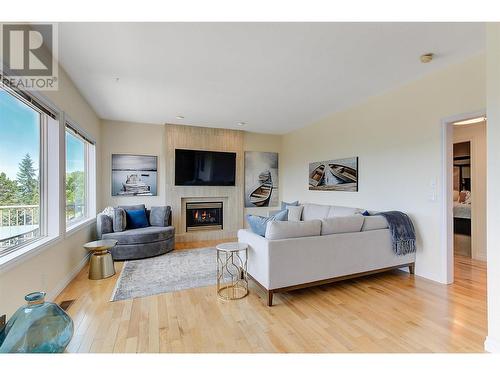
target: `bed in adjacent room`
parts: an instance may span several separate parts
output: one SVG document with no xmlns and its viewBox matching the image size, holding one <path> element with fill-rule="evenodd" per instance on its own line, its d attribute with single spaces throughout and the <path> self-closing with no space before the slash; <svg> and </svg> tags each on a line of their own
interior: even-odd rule
<svg viewBox="0 0 500 375">
<path fill-rule="evenodd" d="M 471 200 L 470 191 L 454 191 L 453 213 L 454 219 L 454 233 L 458 234 L 471 235 Z"/>
</svg>

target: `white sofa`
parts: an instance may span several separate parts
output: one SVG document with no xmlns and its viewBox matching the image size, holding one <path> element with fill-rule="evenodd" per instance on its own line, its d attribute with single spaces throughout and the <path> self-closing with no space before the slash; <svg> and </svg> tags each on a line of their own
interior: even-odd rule
<svg viewBox="0 0 500 375">
<path fill-rule="evenodd" d="M 346 207 L 311 204 L 303 204 L 301 222 L 286 222 L 272 221 L 268 223 L 265 237 L 260 236 L 247 229 L 241 229 L 238 233 L 238 241 L 249 244 L 248 257 L 248 274 L 268 293 L 268 305 L 272 306 L 273 293 L 287 291 L 331 282 L 407 266 L 412 274 L 414 273 L 415 253 L 399 256 L 394 253 L 387 221 L 381 216 L 362 216 L 359 209 Z"/>
</svg>

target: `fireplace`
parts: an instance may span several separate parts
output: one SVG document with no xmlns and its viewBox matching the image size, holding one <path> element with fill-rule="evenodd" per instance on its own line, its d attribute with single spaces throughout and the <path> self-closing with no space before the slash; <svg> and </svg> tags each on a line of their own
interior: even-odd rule
<svg viewBox="0 0 500 375">
<path fill-rule="evenodd" d="M 202 230 L 223 230 L 223 202 L 198 202 L 196 203 L 186 203 L 186 232 Z"/>
</svg>

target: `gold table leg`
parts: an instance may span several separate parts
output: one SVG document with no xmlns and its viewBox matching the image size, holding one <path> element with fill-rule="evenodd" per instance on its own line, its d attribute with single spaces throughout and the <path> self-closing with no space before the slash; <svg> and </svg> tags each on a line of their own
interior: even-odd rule
<svg viewBox="0 0 500 375">
<path fill-rule="evenodd" d="M 104 279 L 113 276 L 115 272 L 114 264 L 111 253 L 107 250 L 92 253 L 90 258 L 89 275 L 89 279 L 94 280 Z"/>
<path fill-rule="evenodd" d="M 217 294 L 219 299 L 226 300 L 234 300 L 244 298 L 248 293 L 247 261 L 248 249 L 245 250 L 245 260 L 242 259 L 239 252 L 228 252 L 217 249 Z"/>
</svg>

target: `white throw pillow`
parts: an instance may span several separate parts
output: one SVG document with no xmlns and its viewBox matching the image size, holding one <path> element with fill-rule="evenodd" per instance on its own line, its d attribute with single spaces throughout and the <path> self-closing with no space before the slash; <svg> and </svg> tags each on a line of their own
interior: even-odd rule
<svg viewBox="0 0 500 375">
<path fill-rule="evenodd" d="M 102 215 L 103 214 L 110 217 L 112 219 L 114 219 L 114 207 L 110 206 L 108 206 L 102 211 Z"/>
<path fill-rule="evenodd" d="M 376 215 L 374 216 L 366 216 L 363 225 L 361 229 L 361 231 L 367 231 L 374 230 L 387 229 L 388 227 L 388 223 L 384 216 Z"/>
<path fill-rule="evenodd" d="M 321 220 L 312 220 L 310 221 L 301 221 L 297 222 L 291 221 L 270 221 L 267 225 L 265 237 L 270 240 L 275 240 L 293 238 L 315 236 L 319 236 L 321 232 Z"/>
<path fill-rule="evenodd" d="M 327 218 L 322 220 L 321 235 L 325 235 L 356 232 L 362 231 L 361 230 L 365 217 L 361 215 L 352 215 L 350 216 L 343 216 Z"/>
<path fill-rule="evenodd" d="M 471 198 L 471 193 L 470 191 L 466 191 L 465 196 L 464 204 L 470 204 L 472 203 Z"/>
<path fill-rule="evenodd" d="M 303 210 L 303 206 L 286 206 L 286 208 L 288 211 L 288 221 L 297 222 L 297 221 L 301 221 L 302 212 Z"/>
</svg>

